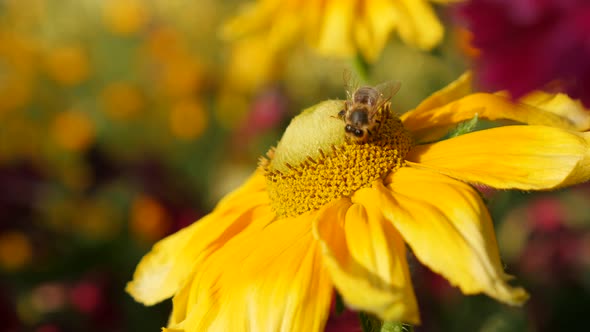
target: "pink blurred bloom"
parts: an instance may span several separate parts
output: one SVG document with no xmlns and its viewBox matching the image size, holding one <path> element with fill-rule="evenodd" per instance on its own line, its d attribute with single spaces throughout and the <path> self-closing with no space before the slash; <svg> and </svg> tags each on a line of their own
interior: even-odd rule
<svg viewBox="0 0 590 332">
<path fill-rule="evenodd" d="M 94 283 L 86 281 L 83 281 L 73 286 L 70 292 L 70 300 L 73 306 L 79 311 L 85 313 L 90 314 L 98 310 L 103 301 L 103 297 L 101 293 L 101 289 Z"/>
<path fill-rule="evenodd" d="M 580 99 L 586 106 L 590 106 L 590 30 L 590 1 L 584 0 L 472 0 L 458 6 L 459 17 L 463 19 L 473 34 L 473 45 L 482 52 L 475 61 L 476 71 L 481 82 L 486 87 L 494 90 L 507 89 L 515 99 L 533 90 L 544 88 L 548 84 L 557 80 L 559 84 L 558 88 L 574 98 Z"/>
<path fill-rule="evenodd" d="M 564 220 L 567 216 L 564 208 L 558 199 L 550 198 L 543 198 L 532 201 L 528 209 L 528 214 L 530 223 L 533 228 L 548 232 L 556 231 L 558 229 L 563 225 Z"/>
<path fill-rule="evenodd" d="M 325 332 L 362 332 L 362 328 L 360 323 L 359 314 L 360 313 L 347 309 L 337 315 L 335 305 L 335 300 L 333 300 L 331 306 L 330 315 L 326 324 Z"/>
</svg>

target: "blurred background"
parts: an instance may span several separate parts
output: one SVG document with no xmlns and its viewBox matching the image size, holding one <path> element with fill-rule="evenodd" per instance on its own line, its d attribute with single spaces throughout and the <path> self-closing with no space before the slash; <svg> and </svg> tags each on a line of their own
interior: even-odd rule
<svg viewBox="0 0 590 332">
<path fill-rule="evenodd" d="M 165 325 L 171 306 L 169 301 L 150 308 L 134 302 L 123 290 L 139 260 L 157 240 L 192 223 L 212 209 L 218 199 L 235 187 L 255 169 L 258 157 L 275 144 L 292 116 L 321 100 L 346 97 L 341 73 L 350 67 L 350 60 L 319 57 L 302 44 L 277 61 L 265 53 L 265 47 L 250 47 L 221 40 L 219 31 L 224 21 L 235 15 L 243 1 L 177 0 L 0 0 L 0 331 L 64 332 L 69 331 L 157 331 Z M 531 300 L 522 308 L 507 307 L 483 296 L 464 296 L 426 268 L 413 264 L 414 282 L 424 322 L 416 331 L 549 331 L 578 330 L 585 325 L 590 307 L 590 186 L 581 186 L 558 192 L 544 193 L 485 192 L 497 225 L 499 245 L 509 273 L 531 293 Z M 404 83 L 394 102 L 394 109 L 401 113 L 417 105 L 420 100 L 463 73 L 474 53 L 467 45 L 465 31 L 448 26 L 444 43 L 429 53 L 401 44 L 394 35 L 373 67 L 372 84 L 394 79 Z M 438 8 L 443 20 L 449 20 L 444 9 Z"/>
</svg>

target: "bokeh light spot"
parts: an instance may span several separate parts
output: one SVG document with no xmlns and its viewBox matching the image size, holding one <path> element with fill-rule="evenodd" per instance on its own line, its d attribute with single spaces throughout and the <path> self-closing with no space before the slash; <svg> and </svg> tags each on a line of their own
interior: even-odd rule
<svg viewBox="0 0 590 332">
<path fill-rule="evenodd" d="M 167 233 L 170 227 L 170 219 L 164 207 L 155 199 L 149 196 L 139 195 L 133 202 L 131 210 L 130 227 L 133 234 L 141 241 L 152 242 L 161 238 Z"/>
<path fill-rule="evenodd" d="M 208 123 L 208 117 L 201 102 L 193 99 L 188 99 L 177 103 L 172 109 L 170 113 L 170 128 L 173 134 L 178 138 L 185 140 L 192 140 L 201 136 L 206 128 Z"/>
<path fill-rule="evenodd" d="M 58 83 L 67 86 L 77 85 L 88 78 L 90 71 L 90 65 L 88 57 L 83 47 L 71 45 L 72 46 L 61 46 L 49 50 L 46 56 L 46 68 L 49 76 Z"/>
<path fill-rule="evenodd" d="M 103 21 L 108 30 L 117 35 L 126 36 L 132 35 L 139 32 L 146 24 L 149 18 L 149 13 L 147 8 L 141 1 L 135 0 L 110 0 L 104 2 Z"/>
<path fill-rule="evenodd" d="M 57 144 L 64 149 L 74 151 L 80 151 L 85 149 L 94 141 L 95 135 L 95 128 L 93 123 L 87 114 L 79 110 L 73 109 L 58 113 L 54 120 L 52 127 L 52 134 Z"/>
<path fill-rule="evenodd" d="M 117 82 L 107 85 L 102 91 L 101 96 L 105 111 L 111 118 L 120 120 L 127 119 L 136 115 L 140 112 L 144 105 L 143 97 L 140 90 L 136 86 L 123 82 Z"/>
<path fill-rule="evenodd" d="M 32 259 L 33 253 L 33 249 L 30 241 L 26 235 L 19 231 L 8 231 L 0 234 L 0 267 L 5 270 L 12 271 L 20 269 L 29 264 Z"/>
</svg>

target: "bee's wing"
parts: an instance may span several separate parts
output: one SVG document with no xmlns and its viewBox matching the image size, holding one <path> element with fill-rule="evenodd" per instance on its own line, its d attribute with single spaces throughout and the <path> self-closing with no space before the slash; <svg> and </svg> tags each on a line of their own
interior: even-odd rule
<svg viewBox="0 0 590 332">
<path fill-rule="evenodd" d="M 401 86 L 401 82 L 397 81 L 388 81 L 375 86 L 375 88 L 381 95 L 382 104 L 383 103 L 388 101 L 400 90 Z"/>
<path fill-rule="evenodd" d="M 394 95 L 399 91 L 401 87 L 401 83 L 398 81 L 388 81 L 375 86 L 375 89 L 380 93 L 380 97 L 378 102 L 375 108 L 375 111 L 379 111 L 382 107 L 384 105 L 389 102 Z"/>
<path fill-rule="evenodd" d="M 352 99 L 354 93 L 358 87 L 359 83 L 358 84 L 358 80 L 350 70 L 346 69 L 345 69 L 343 73 L 343 80 L 345 88 L 347 95 L 347 99 Z"/>
</svg>

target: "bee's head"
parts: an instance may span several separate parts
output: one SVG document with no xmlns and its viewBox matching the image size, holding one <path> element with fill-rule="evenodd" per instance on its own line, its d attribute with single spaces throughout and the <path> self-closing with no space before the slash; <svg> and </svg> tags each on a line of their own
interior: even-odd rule
<svg viewBox="0 0 590 332">
<path fill-rule="evenodd" d="M 346 125 L 345 128 L 345 132 L 359 139 L 363 138 L 366 134 L 367 133 L 363 130 L 358 128 L 356 128 L 351 125 Z"/>
<path fill-rule="evenodd" d="M 366 111 L 362 109 L 356 109 L 351 112 L 351 113 L 348 120 L 356 126 L 358 126 L 367 125 L 369 122 L 368 115 Z"/>
</svg>

